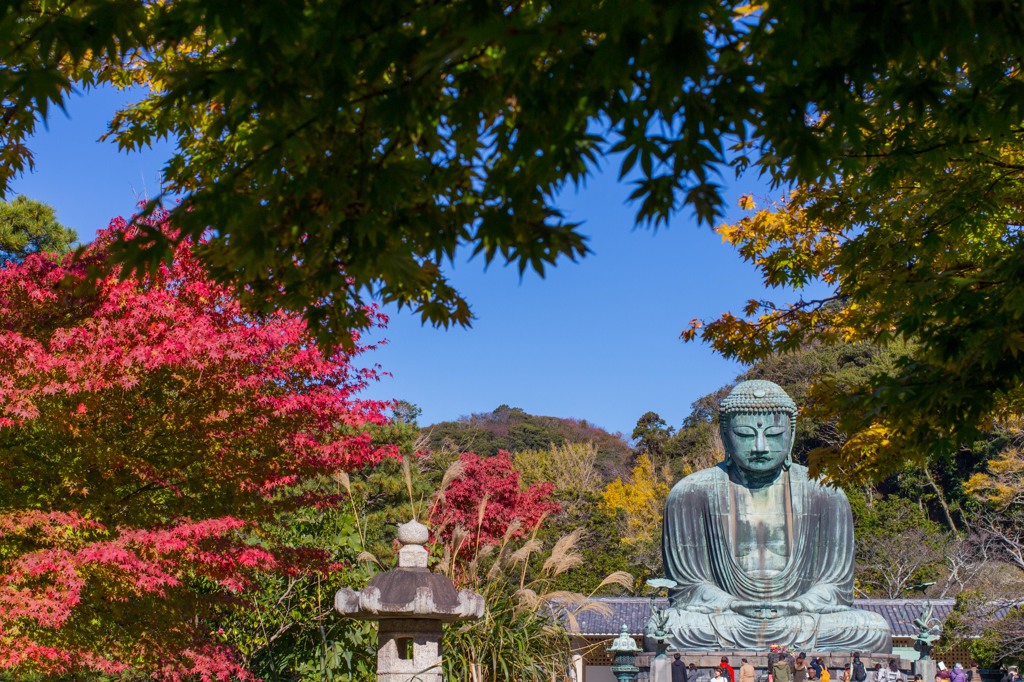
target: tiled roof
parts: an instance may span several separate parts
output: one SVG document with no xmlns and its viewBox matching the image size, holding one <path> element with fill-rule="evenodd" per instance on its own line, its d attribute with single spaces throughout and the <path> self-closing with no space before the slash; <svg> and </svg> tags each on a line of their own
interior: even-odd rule
<svg viewBox="0 0 1024 682">
<path fill-rule="evenodd" d="M 613 636 L 619 633 L 624 623 L 632 635 L 641 635 L 651 612 L 650 598 L 620 597 L 594 598 L 590 601 L 605 605 L 607 609 L 592 610 L 577 614 L 578 634 L 586 636 Z M 876 612 L 885 617 L 895 637 L 915 637 L 919 631 L 912 621 L 920 615 L 925 599 L 858 599 L 853 602 L 855 608 Z M 949 616 L 954 604 L 954 599 L 932 599 L 933 616 L 942 623 Z M 655 599 L 655 605 L 659 608 L 667 606 L 667 598 Z M 602 610 L 610 611 L 602 614 Z"/>
<path fill-rule="evenodd" d="M 912 622 L 921 615 L 922 609 L 927 600 L 921 599 L 855 599 L 854 604 L 855 608 L 873 611 L 882 615 L 890 626 L 893 636 L 902 637 L 916 637 L 919 633 L 919 628 Z M 931 603 L 933 608 L 932 616 L 942 623 L 949 617 L 954 605 L 954 599 L 932 599 Z"/>
</svg>

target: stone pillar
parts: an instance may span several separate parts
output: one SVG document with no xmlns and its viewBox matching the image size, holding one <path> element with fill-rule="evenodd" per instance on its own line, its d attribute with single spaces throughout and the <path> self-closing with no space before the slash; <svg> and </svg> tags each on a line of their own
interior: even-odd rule
<svg viewBox="0 0 1024 682">
<path fill-rule="evenodd" d="M 650 678 L 651 682 L 671 682 L 671 672 L 672 674 L 671 662 L 667 655 L 659 654 L 652 661 L 650 669 Z"/>
<path fill-rule="evenodd" d="M 585 659 L 583 655 L 579 653 L 574 653 L 572 656 L 572 670 L 574 682 L 584 682 Z"/>
<path fill-rule="evenodd" d="M 417 680 L 417 682 L 442 682 L 442 659 L 440 649 L 442 633 L 442 625 L 440 621 L 421 619 L 389 619 L 380 621 L 378 637 L 378 681 L 383 682 L 404 682 L 408 680 Z"/>
<path fill-rule="evenodd" d="M 927 682 L 935 682 L 937 673 L 936 662 L 930 659 L 918 660 L 913 663 L 913 669 L 915 674 L 921 674 L 924 681 Z"/>
</svg>

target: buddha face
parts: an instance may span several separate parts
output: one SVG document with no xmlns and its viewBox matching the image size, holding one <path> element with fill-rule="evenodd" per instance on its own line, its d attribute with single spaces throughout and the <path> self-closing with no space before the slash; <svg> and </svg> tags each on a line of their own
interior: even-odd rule
<svg viewBox="0 0 1024 682">
<path fill-rule="evenodd" d="M 792 431 L 789 413 L 766 413 L 764 414 L 735 414 L 730 417 L 722 430 L 723 444 L 733 463 L 745 471 L 757 475 L 764 475 L 778 470 L 785 462 L 792 446 Z"/>
</svg>

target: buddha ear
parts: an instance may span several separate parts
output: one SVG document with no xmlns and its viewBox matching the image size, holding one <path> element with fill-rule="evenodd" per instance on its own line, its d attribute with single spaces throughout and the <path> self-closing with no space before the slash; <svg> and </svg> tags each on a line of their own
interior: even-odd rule
<svg viewBox="0 0 1024 682">
<path fill-rule="evenodd" d="M 730 417 L 719 417 L 719 432 L 725 454 L 723 462 L 725 466 L 731 466 L 731 456 L 726 445 L 726 434 Z"/>
<path fill-rule="evenodd" d="M 795 415 L 789 415 L 790 432 L 789 447 L 784 461 L 782 466 L 784 470 L 788 471 L 793 464 L 792 455 L 792 451 L 795 444 Z"/>
</svg>

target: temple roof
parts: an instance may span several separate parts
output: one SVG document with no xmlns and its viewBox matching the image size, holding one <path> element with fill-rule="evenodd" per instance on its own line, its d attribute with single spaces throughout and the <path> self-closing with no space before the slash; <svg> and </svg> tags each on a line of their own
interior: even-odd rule
<svg viewBox="0 0 1024 682">
<path fill-rule="evenodd" d="M 650 598 L 622 597 L 591 598 L 591 601 L 607 605 L 611 612 L 606 615 L 594 610 L 576 614 L 579 630 L 575 633 L 584 636 L 613 636 L 618 635 L 624 623 L 631 635 L 641 636 L 651 612 Z M 916 637 L 919 631 L 913 622 L 921 613 L 922 608 L 927 600 L 921 599 L 855 599 L 854 608 L 872 611 L 883 616 L 889 625 L 894 637 Z M 932 599 L 933 616 L 942 623 L 949 616 L 954 604 L 954 599 Z M 655 599 L 655 604 L 659 607 L 667 606 L 667 598 Z"/>
</svg>

